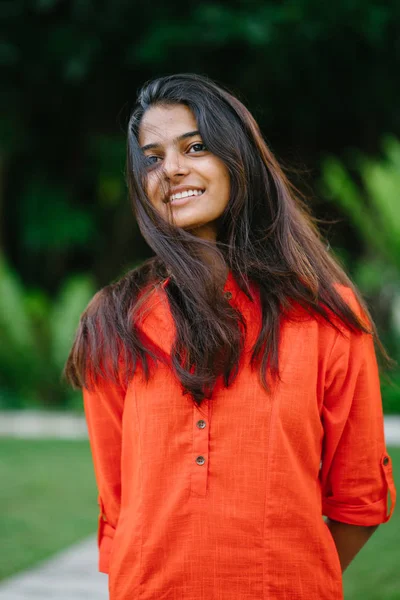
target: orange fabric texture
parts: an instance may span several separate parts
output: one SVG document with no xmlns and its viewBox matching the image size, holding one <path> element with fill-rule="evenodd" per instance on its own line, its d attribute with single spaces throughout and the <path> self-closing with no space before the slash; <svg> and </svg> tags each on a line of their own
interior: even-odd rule
<svg viewBox="0 0 400 600">
<path fill-rule="evenodd" d="M 396 501 L 391 462 L 385 443 L 378 369 L 371 335 L 341 329 L 343 336 L 325 321 L 302 312 L 302 319 L 281 321 L 280 354 L 281 382 L 267 395 L 248 362 L 262 320 L 255 286 L 253 303 L 242 293 L 230 272 L 224 288 L 228 301 L 239 307 L 247 322 L 248 332 L 237 378 L 227 390 L 219 379 L 211 399 L 196 407 L 167 365 L 160 364 L 147 385 L 139 369 L 127 389 L 102 382 L 94 391 L 82 391 L 99 495 L 99 570 L 109 574 L 110 600 L 339 600 L 343 599 L 341 568 L 334 541 L 322 515 L 346 523 L 363 526 L 376 525 L 389 521 Z M 162 286 L 156 288 L 141 327 L 144 334 L 168 354 L 176 331 Z M 360 308 L 351 290 L 340 285 L 338 289 L 360 315 Z"/>
</svg>

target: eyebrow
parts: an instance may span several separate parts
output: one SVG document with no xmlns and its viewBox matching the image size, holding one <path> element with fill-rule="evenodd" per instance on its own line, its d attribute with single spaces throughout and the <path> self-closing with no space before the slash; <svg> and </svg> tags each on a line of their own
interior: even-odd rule
<svg viewBox="0 0 400 600">
<path fill-rule="evenodd" d="M 188 132 L 181 135 L 174 139 L 173 142 L 175 143 L 191 137 L 193 137 L 200 134 L 201 133 L 197 130 L 189 132 Z M 143 152 L 150 149 L 158 148 L 161 145 L 157 143 L 150 143 L 140 148 Z"/>
</svg>

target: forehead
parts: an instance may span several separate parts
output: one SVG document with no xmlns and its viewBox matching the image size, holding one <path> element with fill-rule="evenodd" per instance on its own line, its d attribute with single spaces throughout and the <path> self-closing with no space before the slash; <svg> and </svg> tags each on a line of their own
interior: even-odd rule
<svg viewBox="0 0 400 600">
<path fill-rule="evenodd" d="M 191 110 L 185 105 L 180 104 L 169 106 L 158 106 L 150 107 L 143 115 L 139 129 L 139 144 L 142 146 L 150 143 L 161 144 L 166 144 L 183 134 L 197 129 L 197 122 Z"/>
</svg>

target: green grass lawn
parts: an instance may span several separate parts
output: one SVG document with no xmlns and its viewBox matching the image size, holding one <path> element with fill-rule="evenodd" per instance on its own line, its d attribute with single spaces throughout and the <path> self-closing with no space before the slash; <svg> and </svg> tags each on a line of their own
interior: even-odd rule
<svg viewBox="0 0 400 600">
<path fill-rule="evenodd" d="M 0 533 L 1 544 L 0 579 L 26 568 L 94 532 L 97 526 L 97 497 L 88 441 L 40 440 L 22 440 L 0 438 Z"/>
<path fill-rule="evenodd" d="M 88 441 L 22 440 L 0 439 L 0 523 L 2 554 L 4 558 L 0 562 L 0 579 L 25 568 L 84 537 L 96 531 L 97 517 L 96 490 Z M 387 524 L 381 525 L 344 573 L 345 600 L 400 600 L 400 506 Z M 395 481 L 400 490 L 400 448 L 387 448 L 393 459 Z"/>
<path fill-rule="evenodd" d="M 348 567 L 343 576 L 345 596 L 345 600 L 400 600 L 400 499 L 390 520 L 390 521 L 380 526 Z M 400 447 L 393 448 L 388 447 L 388 451 L 392 458 L 394 479 L 399 495 L 400 491 Z"/>
</svg>

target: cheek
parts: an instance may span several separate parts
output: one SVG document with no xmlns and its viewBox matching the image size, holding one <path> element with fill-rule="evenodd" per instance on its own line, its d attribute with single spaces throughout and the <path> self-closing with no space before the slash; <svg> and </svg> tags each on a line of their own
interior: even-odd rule
<svg viewBox="0 0 400 600">
<path fill-rule="evenodd" d="M 209 162 L 207 166 L 208 176 L 209 181 L 213 184 L 213 187 L 218 188 L 219 193 L 224 192 L 224 196 L 227 195 L 229 196 L 230 188 L 230 179 L 228 170 L 224 164 L 214 159 Z"/>
<path fill-rule="evenodd" d="M 230 196 L 230 179 L 228 171 L 224 167 L 224 169 L 219 168 L 216 174 L 215 178 L 217 183 L 218 191 L 222 200 L 222 197 L 226 203 Z"/>
</svg>

